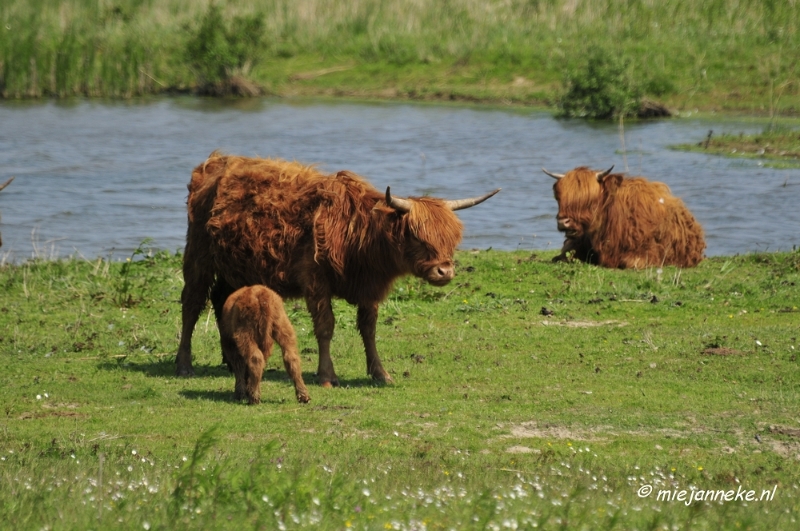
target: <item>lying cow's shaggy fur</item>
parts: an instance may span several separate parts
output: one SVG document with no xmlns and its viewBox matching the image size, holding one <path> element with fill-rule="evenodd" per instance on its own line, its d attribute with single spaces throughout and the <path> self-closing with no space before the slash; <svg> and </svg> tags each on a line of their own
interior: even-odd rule
<svg viewBox="0 0 800 531">
<path fill-rule="evenodd" d="M 660 182 L 652 182 L 640 177 L 629 178 L 622 175 L 596 171 L 581 166 L 563 175 L 545 172 L 557 179 L 553 190 L 559 207 L 557 218 L 558 229 L 567 235 L 560 255 L 555 260 L 565 259 L 571 251 L 577 259 L 612 268 L 641 268 L 665 265 L 688 267 L 696 266 L 704 257 L 705 242 L 702 228 L 680 199 L 672 195 L 668 186 Z"/>
<path fill-rule="evenodd" d="M 229 294 L 240 287 L 259 284 L 268 286 L 284 298 L 303 297 L 312 318 L 319 349 L 318 382 L 324 386 L 339 385 L 329 351 L 335 325 L 330 299 L 337 296 L 358 307 L 356 323 L 364 342 L 368 374 L 378 381 L 391 381 L 380 360 L 374 340 L 379 302 L 385 299 L 396 277 L 411 273 L 441 287 L 454 277 L 453 255 L 462 235 L 462 225 L 453 211 L 479 203 L 497 192 L 479 198 L 451 201 L 425 197 L 403 199 L 380 193 L 358 176 L 348 171 L 325 175 L 312 166 L 280 160 L 226 156 L 215 153 L 193 171 L 189 186 L 188 209 L 189 222 L 183 269 L 185 285 L 182 294 L 182 335 L 176 361 L 178 375 L 192 375 L 191 339 L 194 326 L 209 297 L 218 315 Z"/>
<path fill-rule="evenodd" d="M 294 330 L 284 310 L 282 299 L 274 292 L 266 287 L 257 285 L 239 289 L 228 298 L 223 307 L 219 324 L 223 358 L 228 364 L 235 376 L 235 398 L 239 400 L 246 398 L 250 404 L 260 403 L 260 385 L 265 365 L 271 354 L 273 341 L 278 343 L 282 350 L 284 366 L 294 384 L 297 401 L 306 404 L 310 399 L 302 378 L 301 367 Z"/>
</svg>

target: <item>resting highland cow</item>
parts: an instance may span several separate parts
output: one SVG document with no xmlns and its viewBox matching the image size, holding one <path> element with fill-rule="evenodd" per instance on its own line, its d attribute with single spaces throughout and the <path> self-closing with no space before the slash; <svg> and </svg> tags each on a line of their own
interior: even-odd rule
<svg viewBox="0 0 800 531">
<path fill-rule="evenodd" d="M 424 197 L 404 199 L 390 196 L 389 188 L 383 195 L 355 174 L 345 171 L 328 176 L 309 166 L 281 160 L 250 158 L 213 154 L 192 172 L 188 200 L 188 230 L 183 269 L 185 285 L 182 294 L 182 335 L 176 361 L 178 375 L 192 375 L 191 338 L 197 320 L 210 296 L 219 322 L 221 308 L 230 293 L 244 286 L 264 284 L 284 298 L 303 297 L 310 312 L 319 349 L 318 382 L 325 387 L 339 385 L 329 351 L 334 328 L 331 298 L 338 297 L 357 307 L 357 325 L 365 346 L 368 375 L 379 381 L 392 381 L 382 365 L 374 342 L 379 303 L 385 299 L 395 279 L 409 273 L 442 287 L 454 277 L 453 254 L 462 237 L 463 226 L 453 211 L 478 204 L 498 191 L 477 198 L 452 201 Z"/>
<path fill-rule="evenodd" d="M 555 179 L 554 192 L 559 208 L 557 216 L 558 230 L 567 234 L 560 254 L 554 261 L 567 259 L 567 253 L 573 252 L 576 259 L 610 268 L 641 268 L 666 265 L 689 267 L 697 265 L 703 258 L 705 243 L 702 228 L 679 198 L 674 197 L 665 183 L 652 182 L 640 177 L 627 178 L 620 174 L 610 174 L 613 168 L 600 172 L 581 166 L 564 175 L 543 171 Z"/>
<path fill-rule="evenodd" d="M 307 403 L 310 399 L 302 378 L 301 367 L 294 330 L 285 312 L 282 299 L 273 291 L 263 286 L 257 285 L 242 288 L 230 295 L 224 305 L 219 323 L 221 345 L 224 359 L 235 375 L 235 398 L 239 400 L 246 398 L 250 404 L 260 403 L 260 386 L 264 367 L 271 354 L 273 341 L 278 343 L 282 350 L 284 366 L 294 384 L 296 397 L 299 403 Z"/>
</svg>

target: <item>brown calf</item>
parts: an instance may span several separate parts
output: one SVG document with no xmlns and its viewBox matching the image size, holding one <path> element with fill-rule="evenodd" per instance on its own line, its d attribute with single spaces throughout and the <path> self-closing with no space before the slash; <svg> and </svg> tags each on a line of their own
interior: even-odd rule
<svg viewBox="0 0 800 531">
<path fill-rule="evenodd" d="M 307 403 L 310 399 L 302 378 L 301 367 L 294 330 L 284 310 L 282 299 L 273 291 L 263 286 L 257 285 L 239 289 L 228 298 L 223 307 L 220 323 L 220 333 L 223 357 L 235 375 L 235 398 L 239 400 L 246 398 L 250 404 L 260 403 L 260 385 L 264 367 L 271 353 L 273 341 L 277 342 L 282 349 L 284 365 L 290 377 L 293 381 L 298 402 Z"/>
</svg>

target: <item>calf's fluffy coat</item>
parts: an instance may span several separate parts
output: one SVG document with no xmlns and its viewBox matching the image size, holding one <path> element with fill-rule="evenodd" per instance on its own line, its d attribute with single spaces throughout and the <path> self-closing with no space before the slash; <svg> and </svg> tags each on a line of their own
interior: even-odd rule
<svg viewBox="0 0 800 531">
<path fill-rule="evenodd" d="M 230 295 L 223 306 L 220 324 L 220 333 L 223 358 L 228 364 L 235 376 L 235 398 L 239 400 L 246 398 L 250 404 L 260 403 L 260 386 L 264 367 L 271 353 L 273 341 L 278 343 L 282 349 L 284 365 L 288 374 L 293 381 L 298 402 L 307 403 L 310 399 L 302 378 L 301 367 L 294 330 L 285 312 L 282 299 L 273 291 L 263 286 L 258 285 L 242 288 Z"/>
</svg>

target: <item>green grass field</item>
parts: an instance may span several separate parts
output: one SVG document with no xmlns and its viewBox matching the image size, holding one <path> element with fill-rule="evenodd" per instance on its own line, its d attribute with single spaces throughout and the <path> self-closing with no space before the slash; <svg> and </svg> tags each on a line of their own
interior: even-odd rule
<svg viewBox="0 0 800 531">
<path fill-rule="evenodd" d="M 365 378 L 365 361 L 352 307 L 337 301 L 333 357 L 343 387 L 328 390 L 315 386 L 316 344 L 301 301 L 285 302 L 298 336 L 311 403 L 298 405 L 277 353 L 270 359 L 258 407 L 233 402 L 233 378 L 221 364 L 218 337 L 212 315 L 201 316 L 194 339 L 196 377 L 182 380 L 173 375 L 180 320 L 181 256 L 151 252 L 126 263 L 72 259 L 0 267 L 0 352 L 5 366 L 0 379 L 0 527 L 11 529 L 655 529 L 794 529 L 800 518 L 800 367 L 797 359 L 800 331 L 800 251 L 710 258 L 694 269 L 607 270 L 583 264 L 551 264 L 552 252 L 460 251 L 456 279 L 445 288 L 433 288 L 413 278 L 399 280 L 379 315 L 378 348 L 396 384 L 380 387 Z"/>
<path fill-rule="evenodd" d="M 585 57 L 588 50 L 601 49 L 625 62 L 646 95 L 679 110 L 736 111 L 764 115 L 797 114 L 800 109 L 798 73 L 800 11 L 793 2 L 757 0 L 660 1 L 652 0 L 447 0 L 348 1 L 219 0 L 218 32 L 208 36 L 207 59 L 227 54 L 237 55 L 236 69 L 273 94 L 472 101 L 552 106 L 560 93 L 565 72 Z M 189 44 L 197 34 L 210 3 L 182 0 L 8 0 L 0 4 L 0 94 L 7 98 L 78 95 L 122 97 L 196 89 L 203 65 L 194 63 L 198 51 Z M 234 30 L 237 17 L 252 17 L 262 25 L 259 40 Z M 232 32 L 236 50 L 223 50 L 222 27 Z"/>
</svg>

